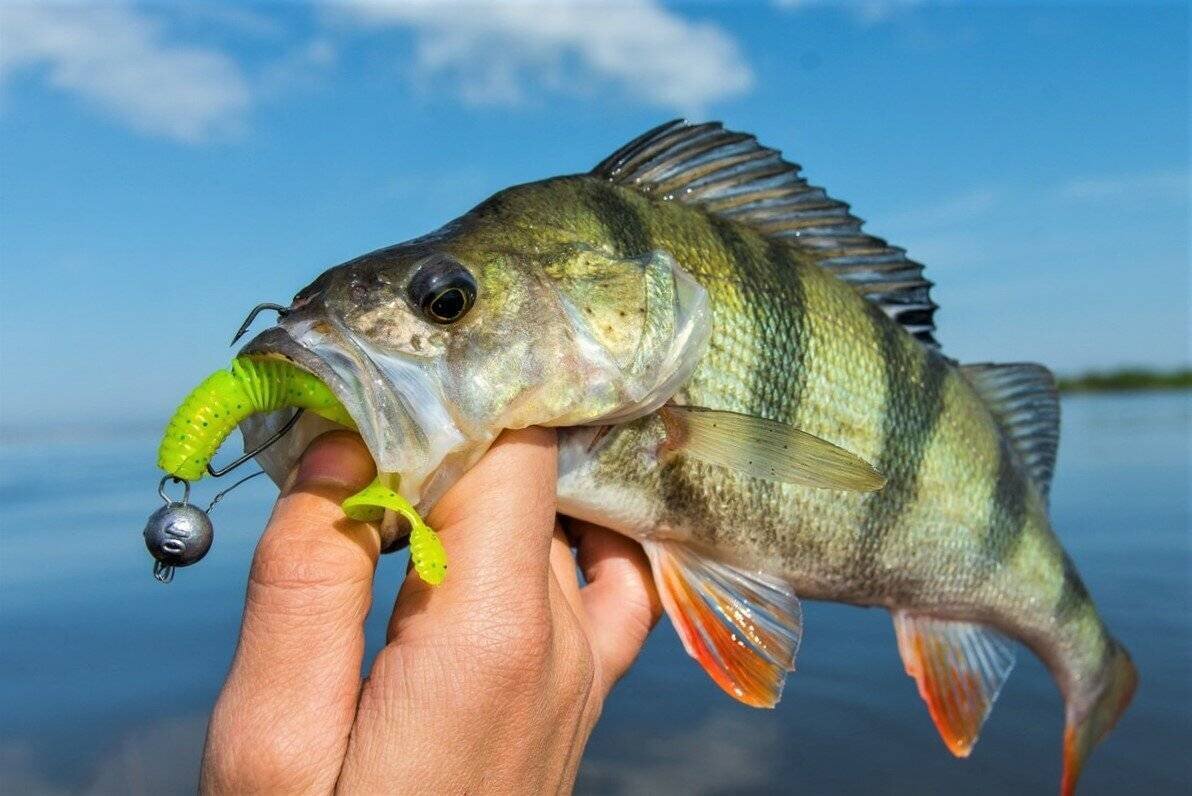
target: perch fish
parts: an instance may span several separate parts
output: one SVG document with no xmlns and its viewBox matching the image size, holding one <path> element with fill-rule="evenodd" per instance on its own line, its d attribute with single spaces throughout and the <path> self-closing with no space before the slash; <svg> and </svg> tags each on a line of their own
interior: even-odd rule
<svg viewBox="0 0 1192 796">
<path fill-rule="evenodd" d="M 651 129 L 587 172 L 508 188 L 427 236 L 361 256 L 329 270 L 300 292 L 279 322 L 246 345 L 241 356 L 288 361 L 324 383 L 362 436 L 385 483 L 424 514 L 505 429 L 538 425 L 559 427 L 559 511 L 639 540 L 649 558 L 663 604 L 687 651 L 728 694 L 751 706 L 774 706 L 802 639 L 801 598 L 886 608 L 893 617 L 899 653 L 949 751 L 967 757 L 1014 662 L 1015 640 L 1040 657 L 1052 671 L 1066 704 L 1061 791 L 1072 794 L 1082 763 L 1127 706 L 1137 682 L 1130 656 L 1108 631 L 1048 519 L 1048 493 L 1057 454 L 1059 409 L 1053 376 L 1034 364 L 959 364 L 942 353 L 935 338 L 930 283 L 903 251 L 865 233 L 846 205 L 809 183 L 777 151 L 719 125 L 673 122 Z M 308 441 L 337 422 L 308 411 L 288 436 L 258 458 L 280 480 Z M 248 446 L 268 437 L 290 414 L 272 410 L 242 421 Z"/>
</svg>

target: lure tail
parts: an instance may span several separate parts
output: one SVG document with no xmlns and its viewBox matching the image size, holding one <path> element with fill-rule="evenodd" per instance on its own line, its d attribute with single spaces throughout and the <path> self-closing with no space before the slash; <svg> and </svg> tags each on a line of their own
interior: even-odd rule
<svg viewBox="0 0 1192 796">
<path fill-rule="evenodd" d="M 446 554 L 438 536 L 420 517 L 409 502 L 395 491 L 384 485 L 378 477 L 370 486 L 346 499 L 341 506 L 350 518 L 361 521 L 380 521 L 385 510 L 393 511 L 402 516 L 410 526 L 409 546 L 412 565 L 422 580 L 433 586 L 439 585 L 445 577 L 447 564 Z"/>
</svg>

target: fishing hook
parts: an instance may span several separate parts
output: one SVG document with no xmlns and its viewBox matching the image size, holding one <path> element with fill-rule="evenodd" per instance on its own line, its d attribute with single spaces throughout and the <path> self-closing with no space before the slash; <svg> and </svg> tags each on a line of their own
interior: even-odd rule
<svg viewBox="0 0 1192 796">
<path fill-rule="evenodd" d="M 260 312 L 266 310 L 271 310 L 277 312 L 279 317 L 283 318 L 290 313 L 290 309 L 279 304 L 266 302 L 257 305 L 250 311 L 247 317 L 241 325 L 233 338 L 230 345 L 234 345 L 247 331 L 250 326 Z"/>
<path fill-rule="evenodd" d="M 215 495 L 207 507 L 205 511 L 209 514 L 218 502 L 227 494 L 247 481 L 264 474 L 265 470 L 259 470 L 239 480 L 227 488 L 221 491 Z"/>
<path fill-rule="evenodd" d="M 214 468 L 210 462 L 207 465 L 207 472 L 215 477 L 222 477 L 267 449 L 289 432 L 296 423 L 304 410 L 298 409 L 281 428 L 252 450 L 246 452 L 228 465 L 218 470 Z"/>
</svg>

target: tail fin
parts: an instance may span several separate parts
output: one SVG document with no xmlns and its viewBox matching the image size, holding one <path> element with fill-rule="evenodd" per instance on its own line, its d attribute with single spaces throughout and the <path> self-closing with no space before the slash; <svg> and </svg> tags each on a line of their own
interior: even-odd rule
<svg viewBox="0 0 1192 796">
<path fill-rule="evenodd" d="M 1112 728 L 1130 702 L 1138 682 L 1137 672 L 1126 650 L 1115 641 L 1110 641 L 1112 648 L 1100 678 L 1090 693 L 1070 695 L 1068 700 L 1063 752 L 1064 766 L 1061 788 L 1061 796 L 1073 796 L 1082 767 L 1090 751 Z"/>
</svg>

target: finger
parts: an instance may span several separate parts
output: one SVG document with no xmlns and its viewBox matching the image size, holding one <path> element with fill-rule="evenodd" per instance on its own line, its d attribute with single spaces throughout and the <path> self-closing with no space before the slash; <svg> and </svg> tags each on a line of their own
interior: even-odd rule
<svg viewBox="0 0 1192 796">
<path fill-rule="evenodd" d="M 333 432 L 317 438 L 306 451 L 278 503 L 256 551 L 251 570 L 239 644 L 227 682 L 217 702 L 209 732 L 203 782 L 213 790 L 290 789 L 329 789 L 334 784 L 355 712 L 364 647 L 363 623 L 370 604 L 372 578 L 380 542 L 375 528 L 347 520 L 339 506 L 343 499 L 367 485 L 375 475 L 372 460 L 357 434 Z"/>
<path fill-rule="evenodd" d="M 449 567 L 443 583 L 432 588 L 416 577 L 408 577 L 401 588 L 390 629 L 390 639 L 398 633 L 404 617 L 416 615 L 442 622 L 445 613 L 471 612 L 486 615 L 496 611 L 514 610 L 532 600 L 545 605 L 548 593 L 550 552 L 555 516 L 556 451 L 553 429 L 532 428 L 504 432 L 485 455 L 443 496 L 426 519 L 439 534 L 446 553 Z"/>
<path fill-rule="evenodd" d="M 661 606 L 647 557 L 638 542 L 608 530 L 588 523 L 572 522 L 570 529 L 578 547 L 578 563 L 587 583 L 580 592 L 593 644 L 608 688 L 624 675 L 640 651 L 648 634 L 660 617 Z"/>
<path fill-rule="evenodd" d="M 569 542 L 560 525 L 556 522 L 550 550 L 550 566 L 553 577 L 558 586 L 559 592 L 579 622 L 586 624 L 586 616 L 582 604 L 576 560 Z"/>
</svg>

